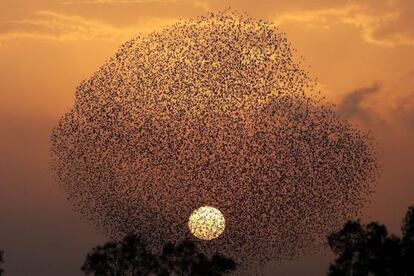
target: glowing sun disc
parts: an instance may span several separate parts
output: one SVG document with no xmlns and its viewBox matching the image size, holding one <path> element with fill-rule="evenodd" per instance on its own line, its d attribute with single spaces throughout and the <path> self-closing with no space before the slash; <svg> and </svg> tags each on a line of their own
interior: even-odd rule
<svg viewBox="0 0 414 276">
<path fill-rule="evenodd" d="M 189 218 L 188 226 L 192 234 L 199 239 L 204 240 L 212 240 L 217 238 L 224 232 L 225 228 L 225 220 L 223 214 L 216 208 L 209 206 L 203 206 L 193 211 Z"/>
</svg>

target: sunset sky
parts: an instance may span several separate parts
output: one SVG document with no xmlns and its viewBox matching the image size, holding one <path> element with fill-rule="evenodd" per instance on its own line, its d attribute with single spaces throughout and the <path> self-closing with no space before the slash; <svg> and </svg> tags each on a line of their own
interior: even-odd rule
<svg viewBox="0 0 414 276">
<path fill-rule="evenodd" d="M 66 0 L 0 0 L 0 249 L 5 250 L 5 275 L 80 275 L 79 269 L 87 252 L 94 246 L 105 241 L 105 237 L 97 233 L 93 227 L 73 212 L 64 195 L 51 177 L 49 162 L 50 131 L 73 104 L 75 87 L 99 68 L 116 50 L 122 43 L 140 33 L 148 33 L 183 19 L 205 14 L 210 11 L 222 11 L 229 8 L 256 18 L 274 22 L 304 58 L 304 65 L 313 77 L 317 79 L 320 91 L 335 107 L 341 115 L 371 134 L 375 139 L 377 152 L 382 172 L 370 205 L 364 211 L 363 222 L 375 220 L 385 224 L 392 233 L 399 234 L 401 220 L 408 206 L 414 203 L 414 101 L 414 0 L 362 0 L 356 1 L 334 0 L 265 0 L 261 1 L 235 0 Z M 269 275 L 300 275 L 305 271 L 311 275 L 321 275 L 326 271 L 331 257 L 327 251 L 318 255 L 305 257 L 296 261 L 268 264 Z"/>
</svg>

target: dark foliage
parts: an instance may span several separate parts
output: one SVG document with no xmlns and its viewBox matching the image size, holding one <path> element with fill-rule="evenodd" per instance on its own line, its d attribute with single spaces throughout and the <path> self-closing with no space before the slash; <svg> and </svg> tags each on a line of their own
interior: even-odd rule
<svg viewBox="0 0 414 276">
<path fill-rule="evenodd" d="M 330 265 L 328 275 L 336 276 L 337 275 L 414 275 L 414 206 L 411 206 L 408 210 L 407 214 L 403 222 L 402 230 L 403 236 L 401 239 L 393 235 L 389 235 L 385 226 L 374 222 L 364 225 L 357 221 L 348 221 L 340 231 L 331 234 L 328 238 L 329 245 L 334 253 L 337 257 L 334 263 Z"/>
<path fill-rule="evenodd" d="M 404 258 L 404 262 L 406 265 L 406 269 L 407 275 L 414 275 L 414 205 L 408 208 L 408 210 L 403 222 L 402 229 L 403 236 L 402 241 L 402 250 Z"/>
<path fill-rule="evenodd" d="M 111 241 L 95 248 L 88 254 L 85 262 L 80 269 L 87 274 L 103 276 L 124 276 L 147 275 L 209 275 L 218 276 L 235 270 L 236 264 L 233 260 L 219 255 L 215 255 L 210 258 L 204 254 L 199 252 L 196 246 L 192 241 L 186 240 L 177 245 L 170 243 L 166 244 L 160 255 L 153 254 L 139 236 L 132 234 L 127 236 L 120 242 Z"/>
<path fill-rule="evenodd" d="M 1 265 L 4 261 L 3 257 L 4 253 L 4 251 L 0 251 L 0 263 Z M 0 270 L 0 276 L 3 275 L 4 271 L 1 267 Z"/>
</svg>

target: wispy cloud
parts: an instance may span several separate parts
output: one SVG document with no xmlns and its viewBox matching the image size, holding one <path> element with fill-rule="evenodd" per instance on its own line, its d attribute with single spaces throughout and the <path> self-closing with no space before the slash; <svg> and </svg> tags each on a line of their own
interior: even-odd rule
<svg viewBox="0 0 414 276">
<path fill-rule="evenodd" d="M 146 18 L 137 24 L 125 27 L 116 27 L 108 23 L 99 20 L 89 19 L 75 15 L 71 15 L 50 11 L 38 11 L 33 18 L 17 20 L 10 22 L 10 29 L 0 34 L 0 42 L 3 41 L 18 39 L 43 39 L 59 41 L 82 40 L 100 39 L 105 40 L 119 40 L 126 39 L 139 33 L 143 33 L 152 31 L 157 28 L 170 24 L 176 21 L 175 19 Z"/>
<path fill-rule="evenodd" d="M 279 25 L 290 22 L 299 22 L 305 24 L 306 28 L 319 28 L 328 29 L 339 23 L 349 25 L 360 30 L 362 39 L 369 43 L 390 47 L 401 45 L 409 45 L 414 46 L 414 37 L 407 33 L 394 31 L 380 37 L 377 33 L 400 20 L 401 13 L 396 7 L 386 12 L 382 11 L 377 11 L 367 4 L 356 4 L 354 3 L 335 8 L 312 10 L 302 10 L 284 13 L 275 18 L 275 22 Z"/>
<path fill-rule="evenodd" d="M 155 3 L 174 3 L 179 1 L 181 0 L 87 0 L 81 1 L 77 0 L 79 1 L 64 1 L 60 3 L 63 4 L 69 5 L 78 4 L 90 5 L 97 4 L 132 4 L 137 3 L 135 4 Z"/>
<path fill-rule="evenodd" d="M 339 103 L 338 107 L 338 111 L 343 117 L 348 118 L 350 117 L 359 119 L 366 123 L 370 121 L 370 113 L 371 113 L 367 107 L 363 106 L 364 101 L 370 96 L 375 94 L 379 92 L 380 88 L 379 84 L 374 83 L 373 85 L 366 87 L 362 87 L 354 90 L 348 93 L 343 100 Z"/>
<path fill-rule="evenodd" d="M 209 10 L 209 5 L 208 1 L 198 0 L 82 0 L 68 0 L 70 1 L 65 1 L 61 2 L 61 4 L 68 5 L 88 5 L 111 4 L 146 4 L 157 3 L 166 4 L 183 2 L 202 9 L 206 11 Z"/>
<path fill-rule="evenodd" d="M 361 123 L 366 126 L 372 127 L 376 126 L 381 127 L 392 124 L 407 129 L 411 132 L 414 128 L 414 101 L 412 100 L 414 96 L 414 92 L 404 92 L 407 94 L 403 96 L 401 92 L 395 95 L 390 95 L 393 90 L 398 88 L 394 88 L 383 86 L 375 83 L 370 86 L 361 87 L 348 92 L 342 100 L 337 106 L 338 113 L 344 118 L 350 119 L 352 121 Z"/>
<path fill-rule="evenodd" d="M 338 22 L 338 18 L 342 18 L 355 11 L 361 9 L 356 5 L 350 5 L 338 8 L 334 8 L 314 10 L 292 11 L 283 13 L 276 17 L 275 23 L 279 25 L 290 22 L 300 22 L 306 24 L 306 27 L 310 28 L 314 27 L 319 28 L 330 28 L 334 22 Z"/>
</svg>

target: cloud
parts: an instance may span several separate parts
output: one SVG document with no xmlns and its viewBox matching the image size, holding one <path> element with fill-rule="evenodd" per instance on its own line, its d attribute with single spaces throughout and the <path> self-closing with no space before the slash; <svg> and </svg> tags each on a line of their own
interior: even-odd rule
<svg viewBox="0 0 414 276">
<path fill-rule="evenodd" d="M 377 4 L 383 8 L 378 8 L 373 4 L 369 5 L 368 2 L 360 3 L 355 2 L 334 8 L 309 10 L 299 10 L 286 12 L 276 16 L 275 23 L 279 25 L 290 22 L 298 22 L 305 25 L 306 28 L 320 28 L 327 29 L 331 28 L 336 24 L 345 24 L 353 27 L 359 29 L 363 40 L 369 43 L 389 47 L 404 45 L 414 46 L 414 32 L 413 28 L 414 20 L 411 13 L 407 16 L 407 7 L 414 13 L 414 3 L 405 1 L 393 1 L 380 4 Z M 403 6 L 402 2 L 406 3 Z"/>
<path fill-rule="evenodd" d="M 69 9 L 73 13 L 50 11 L 39 11 L 32 16 L 6 24 L 6 28 L 1 28 L 0 37 L 0 46 L 2 41 L 25 38 L 30 38 L 56 40 L 78 40 L 101 39 L 109 40 L 122 39 L 130 37 L 138 32 L 147 32 L 154 29 L 153 26 L 164 26 L 170 23 L 174 23 L 177 16 L 172 13 L 166 16 L 159 14 L 155 18 L 152 11 L 146 11 L 144 17 L 140 9 L 140 22 L 135 22 L 137 15 L 128 13 L 132 21 L 125 21 L 122 27 L 115 27 L 113 18 L 102 21 L 90 19 L 88 11 L 100 10 L 100 17 L 104 9 L 107 15 L 112 15 L 112 8 L 131 10 L 129 5 L 143 5 L 147 8 L 155 6 L 169 7 L 165 10 L 181 10 L 185 7 L 192 7 L 205 12 L 214 9 L 224 9 L 226 4 L 242 8 L 249 3 L 232 1 L 224 3 L 211 0 L 207 1 L 197 0 L 61 0 L 62 10 Z M 318 5 L 307 5 L 301 1 L 295 0 L 289 9 L 281 4 L 265 1 L 269 13 L 279 12 L 273 19 L 278 24 L 297 23 L 308 29 L 312 28 L 329 29 L 333 28 L 338 24 L 348 25 L 359 30 L 361 38 L 368 43 L 389 47 L 404 45 L 414 46 L 414 16 L 414 1 L 406 0 L 350 1 L 345 4 L 335 1 L 330 4 L 323 2 Z M 250 10 L 253 5 L 248 5 Z M 75 14 L 83 14 L 83 17 Z M 293 9 L 300 6 L 301 8 Z"/>
<path fill-rule="evenodd" d="M 398 118 L 401 122 L 409 127 L 409 129 L 414 129 L 414 99 L 413 101 L 414 96 L 414 92 L 412 93 L 406 97 L 400 99 L 397 103 L 394 113 Z"/>
<path fill-rule="evenodd" d="M 34 17 L 26 19 L 12 21 L 8 26 L 8 30 L 4 31 L 0 35 L 0 43 L 3 41 L 18 39 L 42 39 L 58 41 L 90 40 L 95 39 L 109 40 L 113 41 L 126 39 L 139 33 L 143 33 L 152 31 L 160 27 L 173 23 L 177 19 L 144 18 L 139 22 L 134 25 L 123 27 L 116 27 L 108 23 L 101 21 L 87 18 L 76 15 L 70 15 L 47 10 L 45 11 L 37 11 Z"/>
<path fill-rule="evenodd" d="M 163 4 L 176 3 L 183 2 L 188 3 L 194 6 L 195 7 L 201 8 L 206 11 L 210 9 L 208 1 L 190 0 L 86 0 L 82 1 L 76 0 L 72 0 L 74 1 L 65 1 L 61 2 L 62 4 L 69 5 L 86 5 L 109 4 L 144 4 L 159 3 Z"/>
<path fill-rule="evenodd" d="M 99 4 L 131 4 L 138 3 L 136 4 L 155 3 L 173 3 L 178 1 L 180 0 L 85 0 L 83 1 L 64 1 L 60 3 L 65 4 L 69 4 L 67 5 L 76 4 L 84 4 L 88 5 Z"/>
<path fill-rule="evenodd" d="M 300 22 L 307 25 L 305 27 L 329 28 L 340 18 L 346 17 L 349 14 L 359 10 L 359 6 L 355 5 L 350 5 L 338 8 L 334 8 L 313 10 L 290 11 L 290 12 L 283 13 L 277 16 L 274 22 L 279 25 L 290 22 Z"/>
<path fill-rule="evenodd" d="M 288 22 L 297 22 L 305 25 L 306 28 L 321 28 L 328 29 L 339 23 L 353 27 L 360 30 L 361 38 L 368 43 L 389 47 L 404 45 L 414 46 L 414 16 L 414 1 L 410 0 L 376 0 L 356 1 L 350 0 L 343 4 L 343 1 L 315 1 L 319 4 L 308 5 L 309 1 L 293 0 L 289 8 L 285 7 L 282 3 L 271 1 L 263 1 L 261 5 L 266 6 L 268 11 L 275 12 L 280 12 L 275 19 L 277 24 L 282 24 Z M 247 5 L 249 10 L 254 9 L 254 4 L 249 1 L 235 1 L 231 0 L 226 2 L 211 0 L 64 0 L 61 4 L 72 5 L 105 5 L 140 4 L 177 4 L 184 3 L 194 7 L 200 8 L 204 11 L 209 11 L 215 8 L 220 9 L 230 6 L 237 7 Z M 300 9 L 292 9 L 292 7 L 303 7 Z"/>
<path fill-rule="evenodd" d="M 346 93 L 342 100 L 337 103 L 337 108 L 338 112 L 341 116 L 361 123 L 365 126 L 383 128 L 386 124 L 396 126 L 404 130 L 406 134 L 414 135 L 414 71 L 411 71 L 398 75 L 392 82 L 383 80 L 380 84 L 374 82 L 372 85 L 362 86 Z"/>
<path fill-rule="evenodd" d="M 368 108 L 363 106 L 364 101 L 370 96 L 380 91 L 380 85 L 375 83 L 373 85 L 366 87 L 359 88 L 348 93 L 343 100 L 339 103 L 338 108 L 338 113 L 345 118 L 355 118 L 362 121 L 366 123 L 371 121 L 371 112 Z"/>
<path fill-rule="evenodd" d="M 414 1 L 410 0 L 394 0 L 394 8 L 397 15 L 396 19 L 377 31 L 376 34 L 379 37 L 386 37 L 393 34 L 397 33 L 398 34 L 407 36 L 414 37 Z"/>
</svg>

